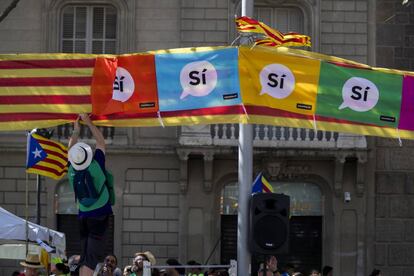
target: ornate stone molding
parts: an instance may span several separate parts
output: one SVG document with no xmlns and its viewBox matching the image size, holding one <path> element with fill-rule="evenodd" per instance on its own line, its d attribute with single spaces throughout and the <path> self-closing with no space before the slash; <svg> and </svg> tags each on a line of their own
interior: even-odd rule
<svg viewBox="0 0 414 276">
<path fill-rule="evenodd" d="M 263 164 L 262 168 L 265 168 L 266 171 L 268 176 L 273 180 L 282 179 L 288 179 L 303 178 L 304 176 L 309 174 L 310 169 L 309 165 L 301 164 L 286 164 L 286 161 L 269 161 L 263 160 Z"/>
<path fill-rule="evenodd" d="M 180 160 L 180 172 L 179 185 L 181 193 L 186 193 L 188 188 L 188 159 L 190 152 L 186 150 L 178 149 L 177 152 L 178 156 Z"/>
<path fill-rule="evenodd" d="M 344 155 L 339 155 L 336 157 L 335 164 L 335 168 L 334 187 L 334 191 L 336 196 L 339 197 L 342 195 L 343 187 L 343 176 L 344 164 L 346 160 L 346 156 Z"/>
<path fill-rule="evenodd" d="M 212 140 L 210 128 L 210 125 L 195 125 L 193 126 L 183 126 L 181 127 L 181 131 L 179 139 L 179 143 L 182 145 L 192 146 L 207 145 L 212 145 Z"/>
<path fill-rule="evenodd" d="M 212 190 L 213 171 L 213 167 L 214 153 L 212 152 L 205 152 L 203 153 L 204 165 L 204 183 L 203 181 L 204 186 L 204 188 L 203 186 L 205 192 L 211 192 Z"/>
<path fill-rule="evenodd" d="M 360 152 L 356 154 L 358 159 L 357 164 L 357 173 L 356 190 L 357 196 L 361 196 L 360 197 L 364 194 L 365 190 L 365 169 L 367 161 L 367 154 L 364 152 Z"/>
</svg>

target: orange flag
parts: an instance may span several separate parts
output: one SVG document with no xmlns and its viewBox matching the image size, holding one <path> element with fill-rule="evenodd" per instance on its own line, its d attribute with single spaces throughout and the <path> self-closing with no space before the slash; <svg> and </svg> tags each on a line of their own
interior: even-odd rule
<svg viewBox="0 0 414 276">
<path fill-rule="evenodd" d="M 126 55 L 115 58 L 97 58 L 94 71 L 91 89 L 92 113 L 96 115 L 105 115 L 117 113 L 125 113 L 129 114 L 142 113 L 152 113 L 158 111 L 158 101 L 155 68 L 155 60 L 154 55 L 146 54 L 141 55 Z"/>
</svg>

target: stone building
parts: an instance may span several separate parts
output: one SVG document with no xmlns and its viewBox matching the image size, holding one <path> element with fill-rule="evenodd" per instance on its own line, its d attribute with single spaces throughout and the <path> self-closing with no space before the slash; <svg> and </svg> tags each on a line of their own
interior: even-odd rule
<svg viewBox="0 0 414 276">
<path fill-rule="evenodd" d="M 254 172 L 264 170 L 276 191 L 291 195 L 291 250 L 295 255 L 280 256 L 281 263 L 290 261 L 304 268 L 332 265 L 336 275 L 367 275 L 375 267 L 392 276 L 414 275 L 414 175 L 412 171 L 414 144 L 405 140 L 400 147 L 398 140 L 353 135 L 309 130 L 256 125 L 254 129 Z M 235 257 L 235 211 L 237 207 L 237 147 L 238 125 L 223 125 L 156 128 L 126 128 L 104 129 L 108 145 L 107 164 L 115 176 L 117 203 L 114 209 L 112 234 L 114 238 L 107 248 L 117 255 L 122 265 L 127 265 L 136 251 L 151 250 L 162 264 L 166 258 L 178 258 L 182 263 L 192 258 L 200 262 L 220 263 Z M 29 0 L 21 2 L 0 25 L 0 53 L 51 52 L 123 53 L 193 46 L 229 45 L 235 39 L 234 14 L 240 14 L 241 0 Z M 392 0 L 256 0 L 255 17 L 282 31 L 295 31 L 311 35 L 313 51 L 338 56 L 375 66 L 414 70 L 414 6 L 412 1 Z M 29 188 L 30 219 L 35 217 L 36 179 L 32 174 L 26 181 L 25 168 L 25 132 L 2 132 L 0 136 L 0 205 L 13 213 L 24 216 L 26 183 Z M 66 179 L 58 182 L 42 178 L 41 201 L 41 224 L 68 233 L 68 255 L 77 250 L 75 204 Z M 0 275 L 9 275 L 19 263 L 0 259 Z M 68 126 L 56 127 L 55 138 L 65 142 L 68 134 Z M 344 202 L 344 192 L 351 194 L 350 202 Z M 4 9 L 10 1 L 2 0 L 0 10 Z M 84 132 L 82 137 L 88 142 L 89 133 Z"/>
</svg>

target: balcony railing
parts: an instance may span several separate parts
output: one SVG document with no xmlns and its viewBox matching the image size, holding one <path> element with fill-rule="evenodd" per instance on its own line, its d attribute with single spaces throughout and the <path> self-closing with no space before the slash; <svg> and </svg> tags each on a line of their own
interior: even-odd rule
<svg viewBox="0 0 414 276">
<path fill-rule="evenodd" d="M 322 131 L 316 131 L 308 129 L 287 127 L 281 127 L 255 124 L 253 127 L 253 140 L 254 146 L 263 147 L 335 147 L 338 134 L 334 132 Z M 239 135 L 239 124 L 218 124 L 211 126 L 211 135 L 214 145 L 232 145 L 236 146 L 238 142 L 237 140 Z"/>
<path fill-rule="evenodd" d="M 272 126 L 255 124 L 253 127 L 253 142 L 256 147 L 311 148 L 335 148 L 339 147 L 346 148 L 366 148 L 366 141 L 364 136 L 345 134 L 335 132 L 300 128 L 284 127 Z M 206 145 L 229 146 L 237 146 L 239 135 L 239 124 L 216 124 L 208 126 L 182 127 L 179 141 L 181 145 Z"/>
<path fill-rule="evenodd" d="M 66 141 L 70 138 L 73 128 L 73 124 L 66 124 L 64 125 L 60 125 L 55 128 L 54 131 L 53 137 L 54 137 L 61 141 Z M 113 127 L 104 127 L 98 126 L 97 128 L 101 131 L 105 139 L 107 144 L 112 144 L 115 133 L 115 128 Z M 80 133 L 79 137 L 82 139 L 87 141 L 93 139 L 93 136 L 91 132 L 87 126 L 83 125 L 81 125 Z"/>
</svg>

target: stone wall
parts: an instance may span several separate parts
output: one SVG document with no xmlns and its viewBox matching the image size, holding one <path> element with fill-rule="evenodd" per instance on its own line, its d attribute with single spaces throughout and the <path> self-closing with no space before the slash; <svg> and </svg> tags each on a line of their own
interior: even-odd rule
<svg viewBox="0 0 414 276">
<path fill-rule="evenodd" d="M 136 39 L 135 43 L 136 47 L 135 51 L 142 51 L 162 49 L 175 48 L 180 47 L 180 0 L 140 0 L 136 2 L 136 15 L 135 19 Z"/>
<path fill-rule="evenodd" d="M 36 1 L 20 1 L 16 8 L 11 11 L 6 19 L 0 23 L 0 35 L 1 39 L 0 48 L 0 53 L 8 53 L 41 52 L 43 42 L 42 40 L 43 36 L 41 30 L 41 11 L 42 5 Z M 0 11 L 3 11 L 12 1 L 0 1 Z"/>
<path fill-rule="evenodd" d="M 413 142 L 403 141 L 400 147 L 397 139 L 382 139 L 378 138 L 376 144 L 376 165 L 375 190 L 376 194 L 375 215 L 375 228 L 374 265 L 383 271 L 385 275 L 406 276 L 414 274 L 414 240 L 413 236 L 414 218 L 414 183 L 413 178 L 414 146 Z M 376 66 L 408 70 L 414 70 L 414 7 L 410 1 L 404 6 L 402 1 L 392 0 L 378 0 L 377 4 L 376 23 L 377 29 L 376 38 Z"/>
<path fill-rule="evenodd" d="M 233 17 L 229 15 L 228 9 L 229 1 L 227 0 L 205 0 L 201 1 L 195 0 L 181 0 L 181 47 L 227 45 L 228 39 L 228 20 Z M 230 1 L 231 5 L 234 4 Z"/>
<path fill-rule="evenodd" d="M 411 1 L 408 1 L 406 5 L 401 4 L 404 1 L 394 0 L 377 0 L 377 7 L 376 22 L 377 30 L 376 34 L 377 38 L 376 42 L 377 48 L 377 66 L 408 70 L 412 70 L 414 67 L 414 7 Z"/>
<path fill-rule="evenodd" d="M 412 142 L 403 142 L 403 147 L 398 147 L 398 142 L 394 140 L 377 139 L 377 169 L 375 183 L 376 194 L 375 231 L 375 253 L 374 262 L 375 266 L 384 271 L 386 275 L 404 276 L 413 275 L 414 271 L 414 238 L 413 234 L 414 226 L 414 175 L 412 170 L 414 147 Z"/>
<path fill-rule="evenodd" d="M 322 1 L 321 8 L 321 52 L 328 55 L 333 55 L 360 62 L 367 63 L 368 33 L 368 1 Z"/>
<path fill-rule="evenodd" d="M 160 263 L 169 258 L 178 258 L 178 195 L 179 191 L 178 182 L 178 169 L 174 168 L 168 168 L 152 169 L 132 168 L 127 170 L 126 175 L 126 182 L 121 202 L 123 210 L 122 231 L 122 241 L 122 263 L 125 264 L 129 263 L 136 252 L 151 251 Z"/>
</svg>

